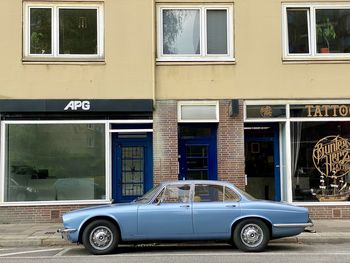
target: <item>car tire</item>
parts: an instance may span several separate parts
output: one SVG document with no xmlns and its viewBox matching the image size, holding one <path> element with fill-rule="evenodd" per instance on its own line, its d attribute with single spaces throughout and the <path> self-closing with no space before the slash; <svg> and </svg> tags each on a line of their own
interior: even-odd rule
<svg viewBox="0 0 350 263">
<path fill-rule="evenodd" d="M 261 252 L 266 248 L 268 243 L 270 239 L 270 232 L 267 226 L 262 220 L 253 218 L 251 219 L 246 219 L 238 223 L 234 230 L 233 235 L 233 241 L 237 247 L 239 249 L 246 252 Z"/>
<path fill-rule="evenodd" d="M 96 220 L 87 225 L 83 232 L 82 239 L 83 244 L 85 248 L 93 254 L 98 255 L 102 255 L 111 253 L 117 248 L 119 240 L 119 233 L 116 226 L 112 222 L 105 220 L 99 219 L 101 220 Z"/>
</svg>

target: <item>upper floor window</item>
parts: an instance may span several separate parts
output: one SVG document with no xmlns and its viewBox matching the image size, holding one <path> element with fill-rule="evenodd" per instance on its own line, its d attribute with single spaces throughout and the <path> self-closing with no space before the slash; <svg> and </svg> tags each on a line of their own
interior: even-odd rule
<svg viewBox="0 0 350 263">
<path fill-rule="evenodd" d="M 104 54 L 103 47 L 103 8 L 102 4 L 82 3 L 71 4 L 71 3 L 51 3 L 43 2 L 37 3 L 27 2 L 24 6 L 24 59 L 40 59 L 38 60 L 47 59 L 96 59 L 103 58 Z"/>
<path fill-rule="evenodd" d="M 287 4 L 283 5 L 284 37 L 284 59 L 350 59 L 350 5 L 344 4 L 324 4 L 317 3 L 313 4 Z"/>
<path fill-rule="evenodd" d="M 159 5 L 158 10 L 158 61 L 221 61 L 234 60 L 233 51 L 233 9 L 232 5 L 193 5 L 179 6 Z"/>
</svg>

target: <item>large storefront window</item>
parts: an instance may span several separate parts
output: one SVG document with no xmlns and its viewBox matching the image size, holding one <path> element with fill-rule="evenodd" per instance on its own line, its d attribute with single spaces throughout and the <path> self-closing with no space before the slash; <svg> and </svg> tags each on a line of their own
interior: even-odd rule
<svg viewBox="0 0 350 263">
<path fill-rule="evenodd" d="M 349 186 L 350 184 L 350 122 L 330 122 L 320 121 L 318 122 L 291 122 L 291 157 L 293 201 L 322 202 L 327 202 L 348 201 L 350 194 Z"/>
<path fill-rule="evenodd" d="M 5 184 L 5 202 L 50 201 L 79 200 L 98 200 L 105 199 L 106 193 L 105 188 L 105 128 L 104 124 L 16 124 L 6 124 Z"/>
</svg>

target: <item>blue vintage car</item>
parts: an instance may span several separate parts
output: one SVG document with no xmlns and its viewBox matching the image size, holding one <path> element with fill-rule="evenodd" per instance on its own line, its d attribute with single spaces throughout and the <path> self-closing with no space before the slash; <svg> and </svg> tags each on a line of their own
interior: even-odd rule
<svg viewBox="0 0 350 263">
<path fill-rule="evenodd" d="M 75 243 L 82 243 L 92 254 L 105 254 L 113 252 L 119 244 L 128 243 L 162 242 L 177 241 L 198 241 L 209 240 L 227 242 L 234 244 L 243 251 L 264 251 L 270 239 L 278 238 L 296 235 L 304 231 L 305 227 L 312 226 L 307 209 L 283 203 L 260 200 L 255 199 L 232 184 L 219 181 L 175 181 L 161 183 L 143 196 L 130 203 L 106 205 L 76 210 L 63 215 L 64 229 L 59 230 L 64 238 Z"/>
</svg>

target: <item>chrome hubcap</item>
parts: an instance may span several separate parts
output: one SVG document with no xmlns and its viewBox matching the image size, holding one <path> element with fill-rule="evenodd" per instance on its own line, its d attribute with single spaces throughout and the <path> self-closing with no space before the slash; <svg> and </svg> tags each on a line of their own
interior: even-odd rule
<svg viewBox="0 0 350 263">
<path fill-rule="evenodd" d="M 114 237 L 113 239 L 113 234 L 111 230 L 107 227 L 103 226 L 100 226 L 96 227 L 91 231 L 89 239 L 92 246 L 94 248 L 98 250 L 104 250 L 108 248 L 112 244 Z"/>
<path fill-rule="evenodd" d="M 262 243 L 263 239 L 263 232 L 259 225 L 253 224 L 246 224 L 241 231 L 241 239 L 244 244 L 249 247 L 256 247 L 260 245 Z"/>
</svg>

